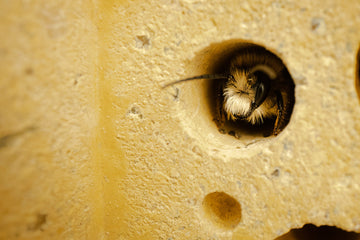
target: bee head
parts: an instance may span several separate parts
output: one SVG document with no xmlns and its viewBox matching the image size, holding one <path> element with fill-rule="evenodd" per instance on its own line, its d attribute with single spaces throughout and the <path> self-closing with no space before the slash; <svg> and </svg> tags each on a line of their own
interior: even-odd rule
<svg viewBox="0 0 360 240">
<path fill-rule="evenodd" d="M 235 120 L 239 118 L 244 119 L 249 117 L 265 100 L 269 92 L 270 86 L 270 80 L 277 78 L 274 70 L 264 65 L 256 65 L 256 66 L 248 70 L 239 67 L 235 67 L 231 69 L 229 78 L 225 86 L 224 91 L 224 109 L 229 119 Z"/>
</svg>

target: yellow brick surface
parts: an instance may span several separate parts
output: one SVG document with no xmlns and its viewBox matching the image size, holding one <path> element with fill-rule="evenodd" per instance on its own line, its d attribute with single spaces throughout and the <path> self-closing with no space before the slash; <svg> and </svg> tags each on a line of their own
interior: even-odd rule
<svg viewBox="0 0 360 240">
<path fill-rule="evenodd" d="M 0 239 L 273 239 L 307 223 L 336 226 L 348 231 L 360 231 L 360 106 L 355 84 L 356 56 L 360 41 L 360 2 L 356 0 L 306 1 L 167 0 L 153 1 L 4 1 L 0 2 L 0 67 L 1 71 L 0 84 Z M 189 82 L 162 90 L 161 85 L 177 79 L 203 73 L 214 56 L 220 54 L 224 43 L 241 40 L 258 43 L 277 53 L 285 63 L 296 84 L 295 94 L 296 102 L 290 123 L 278 137 L 247 137 L 238 139 L 218 132 L 209 110 L 205 81 Z"/>
</svg>

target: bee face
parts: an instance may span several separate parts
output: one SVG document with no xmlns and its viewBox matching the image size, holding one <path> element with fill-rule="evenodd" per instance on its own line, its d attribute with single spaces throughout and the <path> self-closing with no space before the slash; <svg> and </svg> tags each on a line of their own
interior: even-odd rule
<svg viewBox="0 0 360 240">
<path fill-rule="evenodd" d="M 224 109 L 227 115 L 227 119 L 235 120 L 240 117 L 248 115 L 250 110 L 252 101 L 255 97 L 256 92 L 255 91 L 254 86 L 257 80 L 255 76 L 247 71 L 239 70 L 241 69 L 237 69 L 232 72 L 224 88 Z"/>
<path fill-rule="evenodd" d="M 275 117 L 277 113 L 275 108 L 275 94 L 271 91 L 271 81 L 276 78 L 276 73 L 266 65 L 258 64 L 250 68 L 243 68 L 239 66 L 232 67 L 230 77 L 224 88 L 224 110 L 228 120 L 244 119 L 253 124 L 262 123 L 264 118 Z"/>
</svg>

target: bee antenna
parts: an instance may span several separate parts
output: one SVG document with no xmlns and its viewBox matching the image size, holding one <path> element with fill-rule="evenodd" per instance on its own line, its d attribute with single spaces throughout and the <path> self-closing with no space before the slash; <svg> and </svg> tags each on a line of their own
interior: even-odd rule
<svg viewBox="0 0 360 240">
<path fill-rule="evenodd" d="M 183 79 L 172 82 L 169 83 L 162 86 L 162 88 L 166 88 L 175 84 L 177 84 L 183 82 L 195 80 L 206 79 L 210 80 L 214 80 L 219 79 L 217 80 L 224 79 L 229 79 L 230 75 L 228 74 L 203 74 L 205 75 L 201 75 L 193 77 Z"/>
<path fill-rule="evenodd" d="M 272 68 L 267 65 L 263 64 L 259 64 L 250 69 L 250 73 L 253 73 L 257 71 L 260 71 L 264 73 L 269 76 L 269 78 L 273 80 L 274 79 L 278 76 L 277 75 L 273 68 Z"/>
</svg>

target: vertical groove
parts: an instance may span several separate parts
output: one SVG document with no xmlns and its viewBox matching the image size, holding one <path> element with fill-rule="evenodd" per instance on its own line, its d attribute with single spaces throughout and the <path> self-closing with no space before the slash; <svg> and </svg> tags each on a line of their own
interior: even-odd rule
<svg viewBox="0 0 360 240">
<path fill-rule="evenodd" d="M 120 190 L 120 183 L 126 172 L 126 168 L 124 159 L 124 155 L 116 140 L 116 113 L 113 108 L 113 104 L 116 100 L 112 88 L 117 84 L 117 80 L 111 73 L 114 67 L 114 57 L 111 51 L 116 43 L 112 40 L 114 22 L 122 20 L 116 19 L 114 13 L 117 7 L 115 6 L 121 4 L 117 1 L 111 0 L 105 1 L 96 1 L 96 11 L 95 20 L 98 31 L 98 53 L 96 89 L 97 93 L 98 124 L 95 135 L 94 150 L 96 161 L 100 169 L 102 189 L 101 195 L 103 199 L 103 221 L 104 235 L 106 239 L 116 239 L 121 232 L 126 232 L 126 223 L 124 220 L 126 198 Z"/>
<path fill-rule="evenodd" d="M 356 58 L 356 63 L 355 80 L 355 85 L 359 100 L 360 102 L 360 45 L 359 47 Z"/>
</svg>

